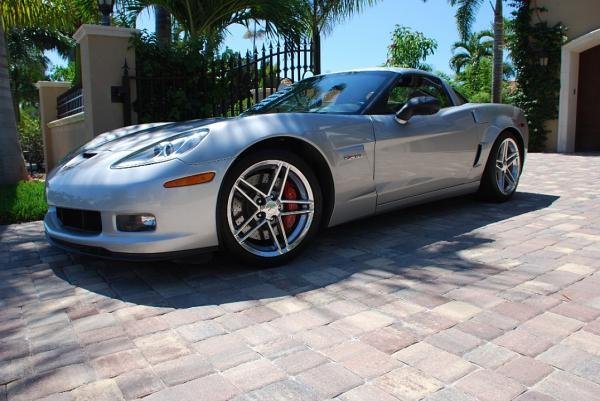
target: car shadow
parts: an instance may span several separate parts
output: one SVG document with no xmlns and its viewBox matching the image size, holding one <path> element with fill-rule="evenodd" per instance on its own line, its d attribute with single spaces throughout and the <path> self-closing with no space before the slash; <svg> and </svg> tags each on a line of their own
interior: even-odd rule
<svg viewBox="0 0 600 401">
<path fill-rule="evenodd" d="M 71 284 L 100 296 L 140 305 L 179 308 L 188 308 L 206 305 L 217 305 L 298 295 L 315 289 L 343 284 L 356 274 L 371 276 L 372 281 L 393 277 L 398 280 L 388 280 L 381 292 L 390 293 L 403 288 L 402 279 L 417 280 L 424 285 L 439 283 L 440 272 L 461 272 L 464 279 L 470 275 L 478 276 L 500 270 L 500 268 L 473 262 L 464 257 L 465 253 L 475 252 L 488 244 L 493 246 L 494 238 L 483 234 L 478 229 L 550 206 L 559 197 L 535 193 L 517 192 L 510 202 L 502 204 L 483 203 L 470 196 L 449 199 L 405 209 L 341 225 L 322 232 L 304 254 L 286 266 L 260 270 L 239 265 L 222 253 L 215 254 L 212 258 L 201 257 L 182 261 L 139 263 L 112 261 L 74 255 L 70 256 L 76 264 L 52 267 L 56 275 Z"/>
</svg>

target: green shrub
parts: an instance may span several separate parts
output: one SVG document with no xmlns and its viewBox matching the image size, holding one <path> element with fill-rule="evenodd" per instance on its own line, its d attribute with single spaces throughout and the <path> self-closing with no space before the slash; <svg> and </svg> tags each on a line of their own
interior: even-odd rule
<svg viewBox="0 0 600 401">
<path fill-rule="evenodd" d="M 39 113 L 36 107 L 30 106 L 21 106 L 20 120 L 18 126 L 20 141 L 23 152 L 27 152 L 27 161 L 40 165 L 44 162 L 44 156 L 43 141 L 41 133 Z"/>
<path fill-rule="evenodd" d="M 47 206 L 44 195 L 44 182 L 40 181 L 22 181 L 15 185 L 6 185 L 0 186 L 0 224 L 9 224 L 39 220 L 43 219 L 44 215 L 47 210 Z"/>
</svg>

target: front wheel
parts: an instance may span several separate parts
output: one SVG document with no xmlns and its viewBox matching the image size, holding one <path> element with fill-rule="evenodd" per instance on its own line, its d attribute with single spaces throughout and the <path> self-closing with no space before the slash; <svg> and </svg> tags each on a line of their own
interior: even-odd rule
<svg viewBox="0 0 600 401">
<path fill-rule="evenodd" d="M 243 158 L 234 165 L 225 179 L 219 196 L 218 215 L 222 243 L 236 258 L 253 265 L 268 267 L 285 263 L 298 254 L 316 233 L 320 224 L 322 212 L 322 196 L 318 180 L 309 166 L 299 156 L 287 151 L 274 149 L 262 151 Z"/>
<path fill-rule="evenodd" d="M 503 202 L 511 198 L 517 188 L 522 168 L 522 156 L 523 152 L 519 145 L 513 133 L 505 132 L 498 137 L 491 150 L 481 181 L 479 192 L 485 199 L 497 202 Z"/>
</svg>

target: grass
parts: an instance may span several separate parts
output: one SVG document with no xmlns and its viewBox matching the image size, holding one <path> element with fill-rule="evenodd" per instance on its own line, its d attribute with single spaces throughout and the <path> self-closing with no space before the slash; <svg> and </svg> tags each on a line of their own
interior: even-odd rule
<svg viewBox="0 0 600 401">
<path fill-rule="evenodd" d="M 32 180 L 33 181 L 22 181 L 15 185 L 4 185 L 0 186 L 0 224 L 8 224 L 25 222 L 39 220 L 43 219 L 47 209 L 47 205 L 44 196 L 44 182 Z"/>
</svg>

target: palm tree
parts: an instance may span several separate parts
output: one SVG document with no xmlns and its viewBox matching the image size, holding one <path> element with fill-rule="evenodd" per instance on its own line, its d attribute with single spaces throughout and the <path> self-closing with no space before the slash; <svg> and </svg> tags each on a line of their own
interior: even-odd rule
<svg viewBox="0 0 600 401">
<path fill-rule="evenodd" d="M 359 12 L 366 6 L 371 6 L 378 2 L 378 0 L 301 0 L 304 5 L 304 17 L 308 26 L 312 39 L 314 59 L 313 61 L 315 74 L 321 74 L 321 34 L 330 34 L 336 24 Z"/>
<path fill-rule="evenodd" d="M 255 20 L 253 29 L 248 28 L 244 34 L 243 37 L 245 39 L 252 39 L 253 45 L 253 49 L 257 48 L 256 47 L 256 40 L 258 39 L 262 39 L 266 35 L 266 31 L 264 29 L 260 28 L 257 27 L 257 23 Z"/>
<path fill-rule="evenodd" d="M 503 67 L 504 26 L 503 11 L 503 0 L 494 0 L 493 10 L 494 14 L 493 33 L 493 55 L 492 78 L 492 102 L 497 103 L 501 102 Z M 452 6 L 458 6 L 456 14 L 456 19 L 460 36 L 463 41 L 467 41 L 475 18 L 476 13 L 484 0 L 448 0 Z"/>
<path fill-rule="evenodd" d="M 469 34 L 468 39 L 455 42 L 452 47 L 453 56 L 450 60 L 450 65 L 455 72 L 459 75 L 467 65 L 476 65 L 483 57 L 492 57 L 493 51 L 492 53 L 493 34 L 489 31 L 483 31 Z"/>
<path fill-rule="evenodd" d="M 258 20 L 264 21 L 264 29 L 267 35 L 271 35 L 277 32 L 284 35 L 298 37 L 304 29 L 300 6 L 298 0 L 280 0 L 276 1 L 270 0 L 125 0 L 130 11 L 138 12 L 151 5 L 161 7 L 168 12 L 188 37 L 193 40 L 199 39 L 207 40 L 213 48 L 219 45 L 227 28 L 231 25 L 238 23 L 247 26 L 251 21 Z"/>
<path fill-rule="evenodd" d="M 158 43 L 162 46 L 169 46 L 171 42 L 172 28 L 171 15 L 169 11 L 165 8 L 160 6 L 155 6 L 155 30 L 156 36 Z"/>
<path fill-rule="evenodd" d="M 4 24 L 0 23 L 0 184 L 13 184 L 23 179 L 27 178 L 21 147 L 18 139 L 14 108 L 11 94 L 10 81 L 8 73 L 6 47 L 4 33 Z"/>
<path fill-rule="evenodd" d="M 54 20 L 56 12 L 60 7 L 49 7 L 41 1 L 23 0 L 3 0 L 0 4 L 0 184 L 13 184 L 28 177 L 26 171 L 17 132 L 14 104 L 10 84 L 5 36 L 5 29 L 21 26 L 30 26 L 37 23 L 41 25 Z"/>
<path fill-rule="evenodd" d="M 46 0 L 1 0 L 0 5 L 0 184 L 13 184 L 27 177 L 20 144 L 18 137 L 7 63 L 7 54 L 5 36 L 5 31 L 14 27 L 31 27 L 42 26 L 70 33 L 82 23 L 96 19 L 98 14 L 95 0 L 53 0 L 51 7 Z"/>
</svg>

